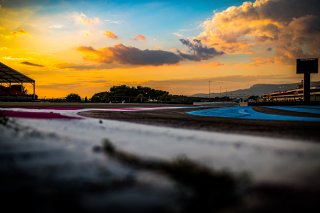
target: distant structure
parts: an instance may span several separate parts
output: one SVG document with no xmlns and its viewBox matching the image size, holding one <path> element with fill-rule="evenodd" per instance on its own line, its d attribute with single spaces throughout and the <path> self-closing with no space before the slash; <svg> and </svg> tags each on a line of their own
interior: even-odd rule
<svg viewBox="0 0 320 213">
<path fill-rule="evenodd" d="M 296 68 L 296 73 L 299 74 L 304 74 L 304 81 L 303 88 L 304 102 L 309 103 L 310 101 L 310 81 L 310 74 L 313 73 L 318 73 L 318 58 L 305 58 L 301 59 L 297 59 Z"/>
<path fill-rule="evenodd" d="M 9 101 L 21 101 L 34 100 L 36 99 L 35 90 L 35 84 L 36 86 L 35 80 L 32 79 L 23 74 L 4 64 L 0 62 L 0 100 Z M 33 93 L 32 95 L 28 95 L 24 89 L 23 84 L 26 83 L 32 84 L 33 89 Z"/>
<path fill-rule="evenodd" d="M 303 85 L 302 87 L 303 81 L 302 83 L 298 85 L 298 88 L 289 90 L 279 91 L 266 94 L 262 96 L 262 100 L 265 101 L 281 101 L 279 102 L 286 101 L 303 101 L 304 99 L 305 93 L 304 95 L 304 90 Z M 309 101 L 320 101 L 320 86 L 312 86 L 309 90 Z"/>
</svg>

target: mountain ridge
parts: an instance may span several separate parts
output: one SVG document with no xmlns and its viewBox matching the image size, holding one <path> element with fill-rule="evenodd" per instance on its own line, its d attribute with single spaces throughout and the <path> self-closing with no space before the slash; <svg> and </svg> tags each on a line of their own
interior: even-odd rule
<svg viewBox="0 0 320 213">
<path fill-rule="evenodd" d="M 225 96 L 234 97 L 244 98 L 250 96 L 260 96 L 264 94 L 273 92 L 278 91 L 288 90 L 297 88 L 300 83 L 292 83 L 288 84 L 256 84 L 246 89 L 240 89 L 232 91 L 217 93 L 210 93 L 210 97 L 221 97 Z M 193 97 L 199 97 L 208 98 L 208 94 L 202 93 L 198 93 L 190 96 Z M 313 82 L 312 81 L 311 86 L 320 86 L 320 81 L 316 81 L 318 82 Z"/>
</svg>

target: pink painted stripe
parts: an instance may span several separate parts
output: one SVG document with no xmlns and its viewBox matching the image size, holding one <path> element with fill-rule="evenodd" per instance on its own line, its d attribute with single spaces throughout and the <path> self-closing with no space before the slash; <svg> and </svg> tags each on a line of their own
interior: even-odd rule
<svg viewBox="0 0 320 213">
<path fill-rule="evenodd" d="M 171 108 L 161 107 L 134 107 L 130 108 L 100 108 L 98 109 L 105 110 L 121 110 L 134 111 L 143 110 L 147 110 L 162 109 L 169 109 Z"/>
<path fill-rule="evenodd" d="M 82 118 L 67 116 L 56 113 L 37 112 L 26 112 L 16 111 L 4 110 L 0 110 L 0 115 L 6 116 L 9 117 L 25 118 L 36 119 L 80 119 Z"/>
<path fill-rule="evenodd" d="M 78 110 L 83 108 L 69 107 L 32 107 L 24 106 L 22 107 L 14 107 L 14 108 L 29 109 L 41 109 L 56 110 Z"/>
</svg>

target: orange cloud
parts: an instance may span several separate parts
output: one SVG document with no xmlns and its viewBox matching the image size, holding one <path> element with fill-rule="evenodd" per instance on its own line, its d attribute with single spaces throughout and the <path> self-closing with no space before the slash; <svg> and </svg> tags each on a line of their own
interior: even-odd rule
<svg viewBox="0 0 320 213">
<path fill-rule="evenodd" d="M 289 61 L 294 62 L 295 57 L 305 57 L 318 56 L 320 47 L 320 16 L 319 11 L 314 8 L 320 8 L 320 2 L 317 0 L 310 0 L 307 4 L 300 0 L 257 0 L 254 2 L 244 2 L 243 5 L 230 7 L 223 11 L 214 13 L 211 19 L 209 19 L 202 23 L 203 31 L 197 38 L 207 45 L 215 48 L 228 54 L 242 54 L 259 53 L 259 51 L 272 48 L 275 55 L 283 61 Z"/>
<path fill-rule="evenodd" d="M 113 61 L 110 59 L 109 61 L 108 58 L 113 58 L 112 57 L 112 52 L 108 51 L 105 51 L 101 52 L 91 47 L 86 46 L 82 46 L 77 48 L 78 51 L 85 53 L 85 56 L 83 58 L 84 60 L 97 62 L 104 61 L 106 62 L 104 63 L 110 63 Z"/>
<path fill-rule="evenodd" d="M 133 39 L 133 40 L 138 41 L 145 41 L 146 39 L 146 37 L 145 36 L 141 34 L 137 34 Z"/>
<path fill-rule="evenodd" d="M 104 34 L 107 38 L 114 39 L 118 39 L 119 37 L 114 33 L 110 31 L 106 31 Z"/>
<path fill-rule="evenodd" d="M 111 64 L 128 65 L 149 65 L 156 66 L 168 64 L 176 64 L 180 62 L 185 60 L 194 61 L 198 61 L 207 60 L 212 58 L 223 54 L 223 52 L 218 52 L 213 48 L 209 48 L 201 43 L 201 41 L 197 40 L 192 41 L 185 39 L 179 39 L 188 49 L 188 53 L 185 53 L 178 50 L 177 53 L 169 52 L 171 51 L 155 50 L 148 50 L 150 49 L 142 50 L 134 47 L 126 46 L 122 44 L 118 44 L 112 47 L 107 47 L 99 49 L 95 49 L 89 46 L 82 46 L 76 49 L 85 54 L 83 58 L 84 60 L 91 61 L 99 63 Z"/>
<path fill-rule="evenodd" d="M 97 63 L 114 64 L 139 65 L 152 65 L 157 66 L 167 64 L 175 64 L 182 60 L 180 56 L 174 53 L 166 51 L 158 50 L 141 50 L 137 48 L 133 47 L 129 47 L 122 44 L 119 44 L 112 47 L 108 47 L 100 49 L 95 49 L 91 47 L 83 46 L 76 49 L 81 52 L 85 53 L 84 59 L 88 61 L 99 62 Z"/>
</svg>

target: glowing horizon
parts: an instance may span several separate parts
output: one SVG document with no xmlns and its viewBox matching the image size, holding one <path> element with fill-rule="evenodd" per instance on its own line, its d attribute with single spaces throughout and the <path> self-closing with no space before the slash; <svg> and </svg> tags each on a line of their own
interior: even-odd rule
<svg viewBox="0 0 320 213">
<path fill-rule="evenodd" d="M 309 0 L 309 5 L 301 0 L 263 0 L 247 1 L 233 0 L 221 1 L 215 0 L 198 2 L 194 0 L 184 1 L 151 1 L 141 0 L 133 2 L 122 0 L 114 0 L 106 2 L 101 0 L 91 1 L 39 1 L 35 0 L 29 1 L 9 0 L 11 1 L 0 1 L 0 61 L 5 64 L 35 79 L 37 84 L 37 93 L 38 97 L 63 97 L 72 92 L 83 96 L 91 97 L 94 93 L 108 90 L 113 85 L 126 84 L 132 86 L 141 85 L 168 91 L 173 94 L 191 95 L 197 93 L 207 93 L 209 80 L 216 83 L 212 84 L 211 92 L 218 92 L 221 86 L 224 92 L 248 87 L 258 83 L 298 83 L 303 77 L 295 74 L 295 58 L 300 57 L 320 57 L 320 31 L 318 26 L 320 22 L 319 1 Z M 312 76 L 312 81 L 320 81 L 319 74 Z"/>
</svg>

